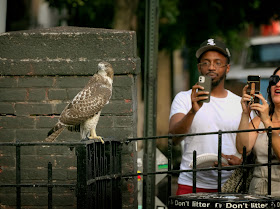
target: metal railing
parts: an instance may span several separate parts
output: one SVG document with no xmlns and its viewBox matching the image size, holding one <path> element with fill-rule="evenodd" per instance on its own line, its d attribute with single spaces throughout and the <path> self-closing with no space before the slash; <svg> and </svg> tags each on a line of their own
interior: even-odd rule
<svg viewBox="0 0 280 209">
<path fill-rule="evenodd" d="M 271 150 L 272 148 L 272 130 L 279 130 L 280 127 L 274 128 L 268 127 L 270 128 L 256 129 L 252 130 L 252 129 L 245 130 L 227 131 L 206 132 L 202 133 L 186 134 L 182 134 L 162 136 L 146 137 L 140 138 L 126 139 L 126 144 L 132 141 L 145 140 L 153 140 L 167 138 L 168 140 L 168 156 L 167 154 L 168 162 L 168 171 L 156 172 L 142 173 L 143 176 L 150 175 L 167 174 L 168 178 L 168 196 L 171 196 L 171 192 L 172 182 L 171 182 L 173 174 L 178 174 L 182 172 L 193 172 L 193 192 L 196 193 L 196 173 L 202 171 L 218 170 L 217 187 L 218 193 L 222 193 L 221 174 L 222 170 L 233 170 L 238 168 L 242 168 L 243 172 L 244 172 L 249 168 L 261 166 L 268 166 L 268 194 L 266 195 L 271 195 L 271 165 L 280 165 L 280 162 L 274 163 L 271 162 L 272 156 Z M 218 135 L 218 167 L 201 168 L 197 168 L 196 163 L 196 151 L 193 152 L 193 169 L 187 170 L 172 170 L 172 151 L 173 147 L 172 138 L 175 137 L 200 136 L 198 135 L 214 135 Z M 240 165 L 222 166 L 222 160 L 221 162 L 222 154 L 222 135 L 224 134 L 244 132 L 253 132 L 258 130 L 259 132 L 263 131 L 267 132 L 269 140 L 268 141 L 268 162 L 263 164 L 247 164 L 246 161 L 247 156 L 246 155 L 246 149 L 244 146 L 243 153 L 243 163 Z M 243 180 L 242 187 L 245 188 L 246 180 L 247 176 L 243 174 Z M 123 175 L 123 179 L 129 176 Z M 153 206 L 149 207 L 153 209 Z M 142 204 L 145 205 L 145 203 Z"/>
<path fill-rule="evenodd" d="M 16 179 L 14 184 L 5 184 L 0 181 L 0 187 L 11 187 L 16 188 L 16 207 L 21 209 L 22 201 L 22 188 L 27 187 L 31 187 L 36 188 L 41 187 L 46 188 L 48 195 L 48 209 L 53 208 L 53 189 L 62 187 L 76 190 L 77 204 L 77 208 L 87 209 L 88 208 L 108 209 L 115 208 L 122 208 L 122 199 L 121 180 L 135 177 L 139 175 L 146 176 L 152 175 L 167 174 L 168 183 L 167 186 L 167 196 L 171 196 L 172 176 L 184 172 L 193 172 L 193 192 L 196 192 L 196 173 L 201 171 L 214 170 L 218 171 L 217 185 L 218 192 L 221 193 L 221 172 L 224 170 L 233 170 L 241 167 L 244 171 L 248 168 L 259 166 L 268 166 L 268 195 L 271 195 L 271 166 L 280 164 L 271 162 L 272 155 L 271 151 L 272 143 L 272 130 L 279 130 L 280 128 L 257 129 L 253 130 L 208 132 L 192 134 L 187 134 L 160 136 L 137 138 L 126 139 L 122 141 L 111 140 L 105 139 L 105 145 L 99 142 L 87 141 L 72 143 L 63 142 L 45 143 L 36 142 L 32 143 L 27 142 L 5 143 L 0 143 L 0 146 L 11 146 L 16 148 L 16 164 L 15 168 L 16 174 Z M 21 148 L 26 147 L 39 146 L 65 146 L 75 150 L 77 161 L 77 174 L 76 182 L 72 183 L 58 183 L 53 181 L 52 163 L 48 163 L 47 168 L 47 181 L 43 183 L 23 183 L 21 175 Z M 129 143 L 141 140 L 154 140 L 163 138 L 168 139 L 168 150 L 167 154 L 168 164 L 168 170 L 157 172 L 147 172 L 131 174 L 122 174 L 121 154 L 123 143 Z M 267 131 L 268 135 L 268 162 L 264 164 L 246 164 L 246 149 L 244 149 L 243 162 L 241 165 L 229 166 L 223 167 L 221 162 L 222 152 L 222 138 L 223 134 L 243 132 L 250 132 L 252 131 Z M 189 170 L 172 170 L 172 151 L 173 147 L 172 138 L 177 137 L 208 135 L 214 134 L 218 136 L 218 166 L 209 168 L 197 168 L 196 163 L 196 152 L 193 153 L 193 169 Z M 244 183 L 246 182 L 244 178 Z"/>
<path fill-rule="evenodd" d="M 37 142 L 31 143 L 27 142 L 5 143 L 0 143 L 0 146 L 11 146 L 16 148 L 16 164 L 15 168 L 16 176 L 16 180 L 15 184 L 10 184 L 0 183 L 0 187 L 12 188 L 16 188 L 16 208 L 20 209 L 22 206 L 22 188 L 26 187 L 33 188 L 46 188 L 48 195 L 48 207 L 49 209 L 53 208 L 53 188 L 67 188 L 74 189 L 76 193 L 77 203 L 77 209 L 95 208 L 106 209 L 121 208 L 122 203 L 121 200 L 121 148 L 122 150 L 121 142 L 114 140 L 108 140 L 104 139 L 105 143 L 103 144 L 99 142 L 97 144 L 93 141 L 88 141 L 73 143 L 63 142 L 45 143 Z M 35 146 L 65 146 L 75 150 L 77 158 L 77 179 L 76 183 L 57 183 L 53 181 L 52 163 L 49 162 L 47 166 L 48 180 L 44 183 L 22 183 L 21 162 L 21 148 Z"/>
</svg>

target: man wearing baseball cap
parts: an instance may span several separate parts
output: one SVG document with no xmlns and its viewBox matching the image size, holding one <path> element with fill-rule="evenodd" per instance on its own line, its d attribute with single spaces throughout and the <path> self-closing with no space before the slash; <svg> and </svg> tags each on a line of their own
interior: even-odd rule
<svg viewBox="0 0 280 209">
<path fill-rule="evenodd" d="M 201 85 L 195 84 L 190 90 L 181 92 L 177 94 L 172 103 L 169 120 L 169 133 L 174 134 L 188 134 L 208 132 L 227 131 L 238 130 L 239 123 L 241 118 L 242 109 L 240 103 L 241 98 L 225 88 L 224 86 L 227 73 L 230 71 L 230 54 L 229 50 L 223 42 L 212 38 L 203 42 L 200 47 L 196 52 L 196 57 L 198 61 L 197 68 L 200 74 L 206 77 L 210 77 L 211 83 L 211 91 L 206 91 Z M 197 161 L 197 167 L 202 163 L 211 162 L 210 157 L 218 153 L 218 135 L 212 134 L 210 135 L 202 135 L 183 137 L 174 137 L 173 142 L 177 144 L 184 140 L 184 146 L 180 168 L 182 170 L 192 169 L 193 151 L 196 150 L 197 156 L 202 156 L 201 161 Z M 198 171 L 197 176 L 196 192 L 217 192 L 218 183 L 218 175 L 217 171 Z M 237 151 L 235 145 L 236 134 L 223 134 L 222 139 L 222 148 L 223 156 L 226 160 L 226 164 L 232 165 L 241 163 L 240 156 Z M 177 195 L 192 193 L 193 190 L 192 185 L 193 180 L 192 176 L 192 172 L 181 172 L 178 181 L 178 186 Z M 228 171 L 222 171 L 222 185 L 228 179 L 232 172 Z M 202 101 L 210 98 L 209 102 Z"/>
</svg>

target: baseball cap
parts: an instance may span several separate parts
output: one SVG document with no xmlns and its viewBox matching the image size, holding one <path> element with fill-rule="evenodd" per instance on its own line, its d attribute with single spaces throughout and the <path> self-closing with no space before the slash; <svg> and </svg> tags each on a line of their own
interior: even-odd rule
<svg viewBox="0 0 280 209">
<path fill-rule="evenodd" d="M 218 40 L 213 39 L 209 39 L 205 41 L 200 45 L 200 47 L 196 52 L 196 58 L 198 58 L 205 52 L 211 50 L 219 51 L 220 52 L 224 55 L 230 59 L 230 55 L 231 57 L 229 50 L 224 43 Z"/>
</svg>

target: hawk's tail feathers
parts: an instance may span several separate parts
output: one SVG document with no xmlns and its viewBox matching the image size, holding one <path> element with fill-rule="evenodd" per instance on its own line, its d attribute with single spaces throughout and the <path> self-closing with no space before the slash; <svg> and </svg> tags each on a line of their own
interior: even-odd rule
<svg viewBox="0 0 280 209">
<path fill-rule="evenodd" d="M 51 142 L 55 140 L 60 134 L 64 129 L 66 127 L 64 126 L 60 123 L 58 123 L 48 132 L 48 136 L 45 140 L 49 142 Z"/>
</svg>

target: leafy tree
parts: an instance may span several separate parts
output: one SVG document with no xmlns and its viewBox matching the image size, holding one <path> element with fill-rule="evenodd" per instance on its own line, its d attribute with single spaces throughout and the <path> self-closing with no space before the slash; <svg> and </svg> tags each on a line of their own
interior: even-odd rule
<svg viewBox="0 0 280 209">
<path fill-rule="evenodd" d="M 166 50 L 171 52 L 175 49 L 185 46 L 189 49 L 188 58 L 190 65 L 190 72 L 194 83 L 196 80 L 196 61 L 194 54 L 200 43 L 210 37 L 220 38 L 227 42 L 231 49 L 239 49 L 244 43 L 244 39 L 240 35 L 240 31 L 244 31 L 249 25 L 253 25 L 257 26 L 264 23 L 268 23 L 272 19 L 279 19 L 280 15 L 280 1 L 266 0 L 226 0 L 202 0 L 198 1 L 182 0 L 159 0 L 160 7 L 159 20 L 159 50 Z M 144 45 L 145 1 L 133 0 L 44 0 L 49 2 L 51 6 L 60 9 L 66 8 L 68 11 L 68 25 L 91 27 L 97 27 L 136 30 L 138 39 L 138 46 L 140 57 L 143 57 Z"/>
<path fill-rule="evenodd" d="M 113 19 L 114 15 L 114 0 L 44 0 L 49 2 L 49 6 L 57 8 L 60 12 L 61 10 L 66 9 L 68 13 L 67 20 L 67 24 L 70 26 L 91 27 L 100 28 L 104 27 L 107 28 L 112 28 Z"/>
<path fill-rule="evenodd" d="M 242 37 L 240 32 L 245 30 L 249 25 L 258 26 L 261 24 L 270 22 L 271 18 L 275 19 L 279 19 L 280 15 L 280 1 L 273 1 L 249 0 L 245 1 L 241 0 L 218 0 L 210 1 L 205 0 L 201 1 L 180 1 L 178 8 L 180 8 L 180 15 L 178 18 L 178 24 L 185 35 L 183 37 L 185 44 L 189 49 L 190 72 L 193 79 L 191 83 L 192 85 L 197 79 L 195 51 L 198 48 L 200 43 L 210 37 L 221 38 L 227 43 L 230 48 L 239 50 L 243 45 L 245 40 Z"/>
</svg>

